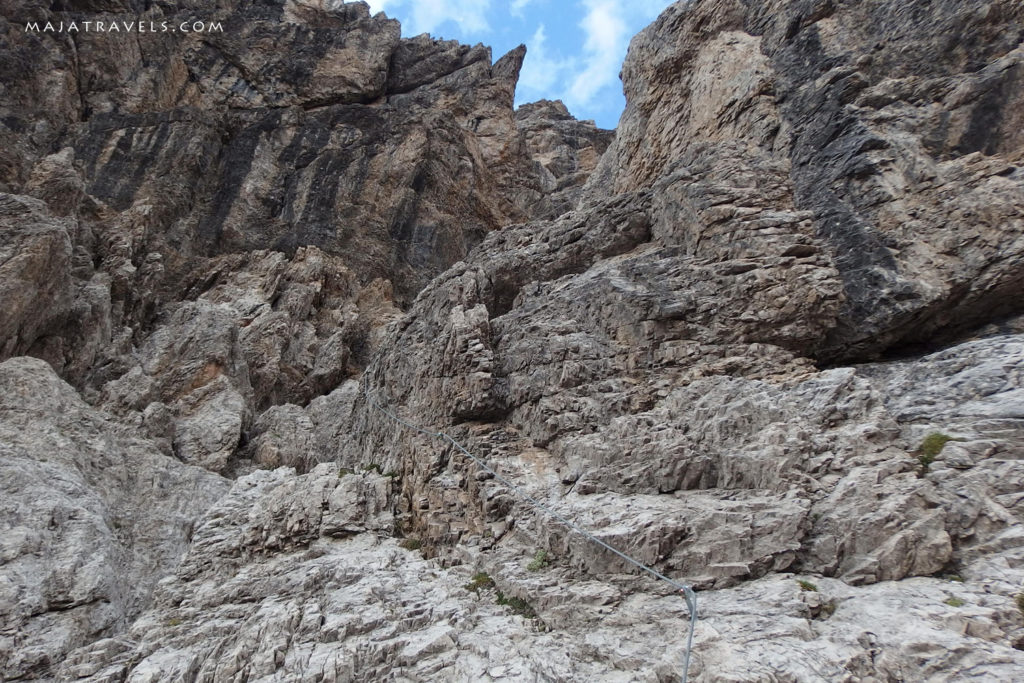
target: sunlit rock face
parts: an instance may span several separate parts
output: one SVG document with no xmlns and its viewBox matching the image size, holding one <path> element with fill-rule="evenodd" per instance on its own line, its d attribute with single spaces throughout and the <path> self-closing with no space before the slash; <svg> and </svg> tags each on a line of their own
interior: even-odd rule
<svg viewBox="0 0 1024 683">
<path fill-rule="evenodd" d="M 489 48 L 401 35 L 398 23 L 358 2 L 0 3 L 0 508 L 0 679 L 50 681 L 678 680 L 689 616 L 681 597 L 532 507 L 508 486 L 435 435 L 442 429 L 528 494 L 638 560 L 700 591 L 690 680 L 1024 680 L 1024 336 L 1023 5 L 1010 0 L 845 2 L 700 0 L 675 3 L 633 40 L 621 74 L 628 105 L 614 133 L 574 119 L 560 101 L 512 106 L 525 47 L 494 60 Z M 223 31 L 141 35 L 25 31 L 25 23 L 86 18 L 150 23 L 222 22 Z M 414 432 L 378 408 L 425 428 Z"/>
</svg>

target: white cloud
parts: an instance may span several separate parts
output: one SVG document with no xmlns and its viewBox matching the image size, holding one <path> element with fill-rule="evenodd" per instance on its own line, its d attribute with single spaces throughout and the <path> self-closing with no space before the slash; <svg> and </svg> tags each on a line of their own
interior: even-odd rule
<svg viewBox="0 0 1024 683">
<path fill-rule="evenodd" d="M 528 5 L 535 0 L 510 0 L 509 5 L 509 11 L 511 15 L 521 18 L 524 16 L 523 10 Z"/>
<path fill-rule="evenodd" d="M 396 3 L 392 0 L 366 0 L 370 8 L 371 14 L 375 14 L 382 11 L 386 12 L 389 5 L 393 7 Z"/>
<path fill-rule="evenodd" d="M 549 55 L 546 46 L 547 38 L 544 24 L 540 24 L 532 36 L 527 42 L 527 54 L 520 75 L 517 95 L 532 98 L 539 96 L 549 98 L 556 85 L 561 83 L 575 67 L 575 60 L 569 59 L 560 59 Z"/>
<path fill-rule="evenodd" d="M 600 90 L 616 83 L 619 71 L 630 37 L 627 23 L 620 13 L 620 4 L 614 0 L 583 0 L 586 13 L 579 25 L 584 31 L 583 61 L 586 67 L 574 77 L 570 85 L 567 99 L 573 104 L 579 106 L 587 106 Z"/>
<path fill-rule="evenodd" d="M 403 34 L 409 36 L 424 33 L 434 33 L 443 24 L 449 21 L 455 24 L 461 34 L 486 33 L 491 29 L 486 16 L 490 8 L 491 0 L 368 0 L 372 12 L 393 10 L 399 8 L 406 10 L 402 15 L 408 18 L 403 21 Z"/>
</svg>

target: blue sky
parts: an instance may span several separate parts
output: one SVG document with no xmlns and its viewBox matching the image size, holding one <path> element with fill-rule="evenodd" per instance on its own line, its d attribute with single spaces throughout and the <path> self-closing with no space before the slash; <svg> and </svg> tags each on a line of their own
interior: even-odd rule
<svg viewBox="0 0 1024 683">
<path fill-rule="evenodd" d="M 577 119 L 594 119 L 601 127 L 614 128 L 624 106 L 619 71 L 631 37 L 654 19 L 673 0 L 368 0 L 373 12 L 380 11 L 401 21 L 403 36 L 410 37 L 426 32 L 438 38 L 454 39 L 470 44 L 480 42 L 492 47 L 494 60 L 522 42 L 528 49 L 517 90 L 516 105 L 544 98 L 562 100 Z"/>
</svg>

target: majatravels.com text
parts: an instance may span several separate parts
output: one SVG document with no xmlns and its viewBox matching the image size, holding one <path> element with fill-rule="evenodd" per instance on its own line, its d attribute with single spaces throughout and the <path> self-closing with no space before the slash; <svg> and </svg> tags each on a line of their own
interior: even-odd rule
<svg viewBox="0 0 1024 683">
<path fill-rule="evenodd" d="M 52 22 L 25 22 L 25 32 L 40 33 L 166 33 L 170 32 L 193 33 L 223 33 L 223 26 L 221 21 L 188 21 L 177 23 L 162 21 L 114 21 L 84 20 L 86 21 Z"/>
</svg>

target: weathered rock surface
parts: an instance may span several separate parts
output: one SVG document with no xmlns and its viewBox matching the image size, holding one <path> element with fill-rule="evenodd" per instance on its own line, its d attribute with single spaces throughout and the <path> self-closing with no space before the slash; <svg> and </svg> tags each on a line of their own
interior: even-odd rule
<svg viewBox="0 0 1024 683">
<path fill-rule="evenodd" d="M 614 133 L 574 119 L 561 101 L 541 101 L 520 105 L 515 114 L 517 128 L 522 132 L 527 149 L 537 170 L 540 183 L 539 188 L 545 195 L 533 205 L 533 216 L 549 218 L 556 217 L 575 207 L 585 183 L 614 137 Z"/>
<path fill-rule="evenodd" d="M 132 359 L 175 337 L 194 312 L 186 302 L 204 299 L 233 308 L 240 352 L 230 362 L 248 364 L 248 381 L 231 376 L 230 396 L 216 387 L 187 405 L 174 405 L 182 396 L 163 396 L 187 458 L 221 471 L 251 425 L 252 413 L 284 402 L 304 405 L 362 369 L 380 336 L 379 331 L 437 273 L 466 254 L 485 234 L 511 221 L 561 213 L 572 204 L 612 134 L 575 120 L 556 102 L 515 115 L 511 101 L 525 49 L 520 47 L 492 64 L 490 49 L 427 38 L 400 39 L 398 23 L 357 3 L 292 1 L 266 4 L 241 0 L 212 7 L 190 2 L 139 8 L 118 3 L 56 5 L 40 2 L 2 6 L 5 35 L 16 36 L 2 46 L 5 65 L 21 64 L 34 75 L 26 80 L 12 71 L 4 76 L 4 138 L 17 153 L 3 164 L 2 189 L 37 197 L 49 205 L 11 204 L 4 258 L 12 311 L 0 329 L 0 359 L 27 352 L 46 359 L 92 401 L 105 401 L 114 411 L 141 410 L 158 399 L 150 389 L 135 386 L 133 397 L 121 394 L 142 375 L 153 376 L 155 359 Z M 105 32 L 51 33 L 26 30 L 26 22 L 67 22 L 87 18 L 177 25 L 182 21 L 221 22 L 223 31 L 127 35 Z M 187 435 L 224 417 L 233 424 L 211 440 Z M 25 313 L 30 300 L 40 301 L 50 314 Z M 198 363 L 222 363 L 221 351 L 213 350 Z M 221 311 L 216 324 L 226 334 L 227 314 Z M 197 326 L 214 320 L 204 313 Z"/>
<path fill-rule="evenodd" d="M 0 539 L 0 674 L 5 680 L 46 678 L 71 650 L 103 636 L 112 636 L 124 629 L 147 603 L 158 578 L 172 571 L 190 541 L 193 526 L 211 504 L 226 491 L 227 481 L 202 469 L 185 465 L 158 452 L 157 447 L 87 406 L 43 361 L 19 357 L 0 364 L 0 506 L 3 512 Z"/>
<path fill-rule="evenodd" d="M 818 244 L 833 254 L 845 295 L 843 310 L 819 355 L 831 359 L 864 356 L 899 345 L 944 342 L 982 323 L 1020 311 L 1023 177 L 1019 168 L 1024 147 L 1019 127 L 1024 9 L 1011 0 L 993 0 L 966 6 L 959 2 L 884 2 L 863 6 L 826 2 L 772 0 L 747 3 L 725 0 L 718 2 L 676 3 L 633 41 L 622 72 L 628 103 L 611 149 L 595 178 L 621 192 L 651 185 L 672 166 L 740 140 L 748 159 L 768 158 L 786 167 L 796 208 L 811 212 Z"/>
<path fill-rule="evenodd" d="M 471 577 L 471 565 L 445 569 L 388 539 L 393 527 L 389 479 L 375 474 L 350 474 L 322 464 L 302 477 L 285 468 L 242 477 L 196 529 L 190 548 L 176 573 L 159 584 L 151 608 L 123 636 L 99 640 L 70 654 L 59 671 L 66 680 L 264 679 L 269 680 L 553 680 L 576 681 L 676 680 L 687 626 L 684 602 L 653 585 L 638 593 L 618 580 L 582 580 L 560 563 L 530 571 L 520 546 L 484 554 L 486 572 Z M 702 618 L 696 632 L 691 674 L 695 680 L 757 680 L 768 675 L 781 680 L 891 679 L 929 677 L 986 680 L 1013 680 L 1024 667 L 1024 653 L 1009 646 L 1024 636 L 1018 608 L 1002 593 L 1021 573 L 971 567 L 964 582 L 926 578 L 854 588 L 841 581 L 779 574 L 732 589 L 701 592 Z M 529 604 L 497 605 L 495 598 L 504 595 L 529 597 Z M 536 618 L 513 612 L 535 610 Z"/>
<path fill-rule="evenodd" d="M 359 3 L 231 0 L 216 7 L 188 1 L 0 4 L 0 237 L 0 483 L 6 528 L 0 541 L 0 676 L 17 680 L 676 680 L 689 616 L 680 597 L 521 501 L 510 488 L 436 435 L 443 429 L 536 499 L 645 563 L 701 589 L 692 680 L 1024 680 L 1024 399 L 1022 102 L 1023 9 L 1012 0 L 843 2 L 702 0 L 676 3 L 634 40 L 622 72 L 628 104 L 614 137 L 547 101 L 512 109 L 523 47 L 493 62 L 489 48 L 401 35 L 397 23 Z M 83 14 L 151 21 L 226 21 L 224 33 L 140 36 L 32 34 L 22 24 Z M 379 408 L 425 428 L 413 431 Z"/>
<path fill-rule="evenodd" d="M 490 229 L 552 209 L 544 197 L 581 182 L 607 144 L 608 133 L 561 116 L 552 136 L 530 127 L 531 149 L 517 128 L 511 100 L 524 50 L 519 48 L 492 65 L 489 49 L 421 38 L 400 41 L 397 21 L 370 15 L 364 4 L 289 2 L 277 4 L 231 2 L 201 18 L 226 24 L 226 30 L 189 35 L 152 34 L 125 42 L 122 35 L 82 32 L 74 44 L 67 35 L 26 32 L 25 21 L 72 21 L 87 9 L 108 21 L 127 9 L 117 5 L 59 10 L 40 2 L 4 9 L 5 33 L 19 36 L 6 46 L 5 64 L 23 63 L 26 72 L 52 73 L 47 86 L 9 74 L 5 136 L 26 149 L 2 180 L 11 191 L 30 183 L 34 165 L 59 138 L 71 147 L 89 196 L 113 210 L 99 225 L 102 257 L 121 260 L 107 271 L 161 255 L 163 260 L 150 300 L 165 286 L 174 299 L 183 295 L 176 282 L 197 256 L 263 247 L 288 251 L 308 244 L 346 255 L 346 263 L 362 279 L 387 277 L 407 300 L 432 276 L 460 257 Z M 152 7 L 129 19 L 157 23 L 194 19 L 200 4 Z M 569 165 L 555 168 L 532 158 L 558 149 Z M 25 136 L 23 131 L 46 124 L 46 135 Z M 80 65 L 63 71 L 48 62 Z"/>
<path fill-rule="evenodd" d="M 60 326 L 61 318 L 68 314 L 72 301 L 70 263 L 72 255 L 70 221 L 52 215 L 44 202 L 27 197 L 14 195 L 0 195 L 0 293 L 5 303 L 5 314 L 0 325 L 1 358 L 26 353 L 40 337 Z"/>
<path fill-rule="evenodd" d="M 82 64 L 61 98 L 75 98 L 59 139 L 75 149 L 77 162 L 85 171 L 87 193 L 125 216 L 142 214 L 144 225 L 110 225 L 114 233 L 132 232 L 129 258 L 163 253 L 166 269 L 159 284 L 173 288 L 176 277 L 193 257 L 265 248 L 291 252 L 308 244 L 346 255 L 348 266 L 362 278 L 386 277 L 407 301 L 435 274 L 465 254 L 488 230 L 534 215 L 533 205 L 555 190 L 548 171 L 535 165 L 517 128 L 511 100 L 524 51 L 521 47 L 492 64 L 489 48 L 418 38 L 400 41 L 398 23 L 380 14 L 371 17 L 365 4 L 293 1 L 269 4 L 240 1 L 223 4 L 213 11 L 198 3 L 150 7 L 131 19 L 176 25 L 204 10 L 202 21 L 223 23 L 226 30 L 186 35 L 155 34 L 138 39 L 125 51 L 123 36 L 82 32 L 76 46 L 47 34 L 18 39 L 53 45 L 11 45 L 17 55 L 39 47 Z M 34 11 L 7 15 L 13 32 L 15 19 L 70 20 L 75 13 L 38 6 Z M 571 141 L 586 125 L 567 122 L 554 135 Z M 34 108 L 12 112 L 20 126 Z M 606 144 L 582 162 L 589 169 Z M 26 172 L 4 178 L 15 185 Z"/>
</svg>

